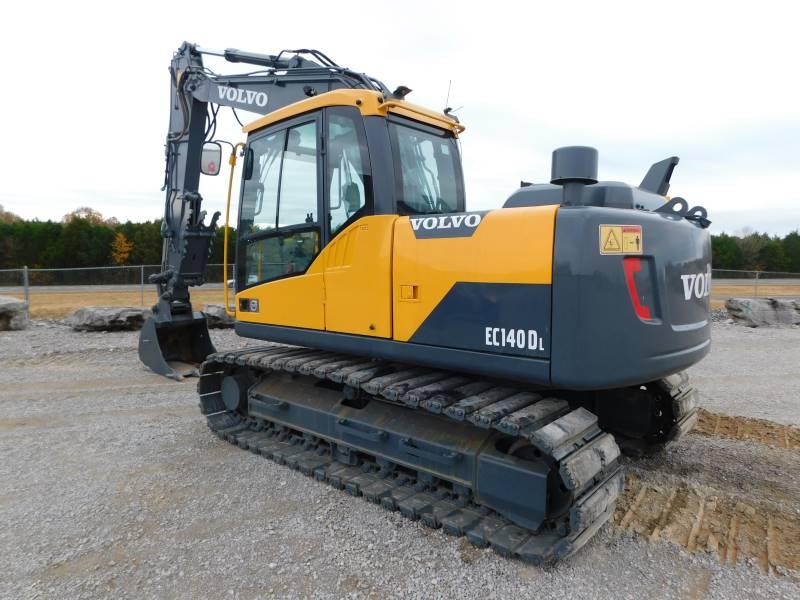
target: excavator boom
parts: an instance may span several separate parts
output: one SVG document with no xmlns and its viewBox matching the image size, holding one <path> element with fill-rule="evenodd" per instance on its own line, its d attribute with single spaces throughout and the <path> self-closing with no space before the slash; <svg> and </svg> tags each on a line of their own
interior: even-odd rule
<svg viewBox="0 0 800 600">
<path fill-rule="evenodd" d="M 215 131 L 216 114 L 220 106 L 266 114 L 307 98 L 336 89 L 368 89 L 389 95 L 388 89 L 378 80 L 339 66 L 320 51 L 304 49 L 283 52 L 273 56 L 228 49 L 215 52 L 184 41 L 173 57 L 170 68 L 170 118 L 165 147 L 166 164 L 163 190 L 166 194 L 161 232 L 163 239 L 161 271 L 149 278 L 157 287 L 158 299 L 143 327 L 139 342 L 139 356 L 142 362 L 156 373 L 175 378 L 197 373 L 197 367 L 214 349 L 209 336 L 204 314 L 192 310 L 189 287 L 205 284 L 205 273 L 217 227 L 218 211 L 206 225 L 199 187 L 205 149 Z M 242 74 L 220 75 L 203 66 L 203 55 L 222 57 L 229 62 L 256 66 L 257 70 Z M 213 159 L 218 171 L 220 159 Z"/>
</svg>

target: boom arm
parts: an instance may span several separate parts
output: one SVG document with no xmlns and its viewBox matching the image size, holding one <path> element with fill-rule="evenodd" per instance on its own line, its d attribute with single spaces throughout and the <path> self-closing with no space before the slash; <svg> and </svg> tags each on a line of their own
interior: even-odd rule
<svg viewBox="0 0 800 600">
<path fill-rule="evenodd" d="M 163 346 L 167 338 L 188 338 L 183 334 L 168 335 L 171 325 L 182 326 L 189 324 L 205 327 L 204 315 L 193 314 L 188 287 L 202 285 L 220 213 L 215 213 L 207 226 L 199 187 L 203 143 L 213 137 L 219 105 L 265 114 L 308 97 L 339 88 L 357 88 L 372 89 L 389 95 L 388 89 L 379 81 L 368 76 L 339 66 L 321 52 L 307 49 L 283 51 L 277 55 L 264 55 L 231 49 L 216 51 L 185 42 L 174 54 L 170 67 L 171 97 L 169 127 L 166 142 L 166 162 L 164 188 L 166 195 L 164 217 L 161 230 L 163 241 L 161 272 L 149 278 L 158 288 L 158 301 L 140 339 L 140 359 L 154 371 L 171 376 L 176 375 L 169 362 L 197 363 L 214 350 L 205 331 L 202 351 L 191 350 L 185 339 L 173 345 L 179 350 L 167 352 Z M 242 74 L 220 75 L 203 66 L 203 54 L 221 57 L 229 62 L 253 65 L 257 70 Z"/>
</svg>

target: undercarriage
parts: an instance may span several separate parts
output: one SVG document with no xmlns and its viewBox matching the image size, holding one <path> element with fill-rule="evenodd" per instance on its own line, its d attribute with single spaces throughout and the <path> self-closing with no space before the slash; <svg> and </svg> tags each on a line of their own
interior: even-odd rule
<svg viewBox="0 0 800 600">
<path fill-rule="evenodd" d="M 621 450 L 634 454 L 656 451 L 690 430 L 697 418 L 696 395 L 684 373 L 630 389 L 595 392 L 571 392 L 533 389 L 456 373 L 298 347 L 271 345 L 211 355 L 203 365 L 198 390 L 209 427 L 221 438 L 381 506 L 468 540 L 479 547 L 491 546 L 498 553 L 538 563 L 566 557 L 584 545 L 612 515 L 625 480 L 619 463 Z"/>
</svg>

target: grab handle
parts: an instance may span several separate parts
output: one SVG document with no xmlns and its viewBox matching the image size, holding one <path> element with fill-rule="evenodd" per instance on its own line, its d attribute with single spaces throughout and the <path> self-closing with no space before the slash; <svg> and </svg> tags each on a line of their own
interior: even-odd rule
<svg viewBox="0 0 800 600">
<path fill-rule="evenodd" d="M 254 394 L 250 397 L 249 406 L 250 412 L 256 414 L 261 411 L 269 413 L 277 413 L 288 407 L 288 403 L 287 402 L 274 397 L 262 394 Z"/>
<path fill-rule="evenodd" d="M 355 423 L 343 418 L 337 420 L 338 427 L 344 434 L 374 442 L 379 442 L 383 440 L 387 437 L 387 433 L 384 431 L 365 427 L 364 425 L 359 426 Z"/>
<path fill-rule="evenodd" d="M 453 451 L 427 450 L 415 444 L 414 440 L 407 438 L 400 438 L 400 445 L 405 451 L 409 455 L 448 465 L 453 465 L 461 460 L 463 454 Z"/>
</svg>

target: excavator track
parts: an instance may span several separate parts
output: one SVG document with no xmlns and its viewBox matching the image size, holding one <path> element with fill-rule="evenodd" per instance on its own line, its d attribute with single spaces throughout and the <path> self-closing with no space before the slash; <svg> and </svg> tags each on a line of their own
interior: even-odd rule
<svg viewBox="0 0 800 600">
<path fill-rule="evenodd" d="M 567 557 L 579 549 L 611 518 L 624 485 L 619 448 L 612 435 L 601 430 L 597 417 L 583 406 L 548 392 L 528 390 L 461 374 L 299 347 L 271 345 L 210 355 L 202 366 L 198 387 L 201 409 L 210 428 L 222 439 L 391 510 L 453 535 L 464 536 L 477 547 L 490 546 L 502 556 L 517 557 L 537 564 Z M 668 400 L 672 426 L 649 434 L 647 443 L 661 446 L 687 432 L 697 417 L 693 394 L 682 377 L 657 383 Z"/>
</svg>

